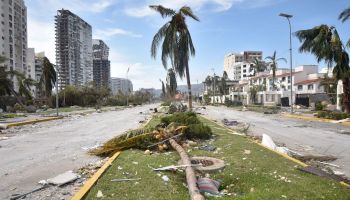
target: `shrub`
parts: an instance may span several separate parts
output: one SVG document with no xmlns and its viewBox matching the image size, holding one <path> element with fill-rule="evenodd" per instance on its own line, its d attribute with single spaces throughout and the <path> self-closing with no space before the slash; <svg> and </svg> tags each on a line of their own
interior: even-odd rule
<svg viewBox="0 0 350 200">
<path fill-rule="evenodd" d="M 227 99 L 225 101 L 225 105 L 228 107 L 234 107 L 241 106 L 244 104 L 242 102 L 238 101 L 234 101 Z"/>
<path fill-rule="evenodd" d="M 315 110 L 318 111 L 323 111 L 326 107 L 326 105 L 324 104 L 321 103 L 323 102 L 317 102 L 315 105 Z"/>
<path fill-rule="evenodd" d="M 320 111 L 317 113 L 317 117 L 322 118 L 328 119 L 339 120 L 343 119 L 350 118 L 350 114 L 339 112 L 324 111 Z"/>
<path fill-rule="evenodd" d="M 166 101 L 162 103 L 161 106 L 170 106 L 171 102 L 170 101 Z"/>
<path fill-rule="evenodd" d="M 161 123 L 163 123 L 167 126 L 172 123 L 174 123 L 187 126 L 187 128 L 185 132 L 184 133 L 184 137 L 187 139 L 208 139 L 212 136 L 212 132 L 209 126 L 207 126 L 202 123 L 201 123 L 196 114 L 197 113 L 191 112 L 186 112 L 182 113 L 175 113 L 171 115 L 164 117 L 161 119 Z"/>
</svg>

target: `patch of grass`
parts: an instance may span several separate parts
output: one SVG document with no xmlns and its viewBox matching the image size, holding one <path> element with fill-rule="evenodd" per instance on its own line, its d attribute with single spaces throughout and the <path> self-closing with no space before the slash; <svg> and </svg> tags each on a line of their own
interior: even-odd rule
<svg viewBox="0 0 350 200">
<path fill-rule="evenodd" d="M 192 156 L 208 156 L 223 159 L 227 165 L 225 169 L 221 173 L 211 174 L 211 178 L 222 181 L 222 189 L 226 189 L 236 196 L 225 196 L 219 199 L 254 199 L 289 199 L 328 199 L 345 200 L 350 198 L 350 191 L 341 186 L 337 182 L 302 172 L 296 169 L 296 164 L 256 144 L 244 137 L 230 134 L 229 130 L 206 119 L 200 118 L 202 122 L 210 127 L 217 136 L 215 141 L 210 144 L 222 149 L 216 153 L 192 149 L 189 153 Z M 157 167 L 177 164 L 179 157 L 176 152 L 150 155 L 144 155 L 142 151 L 136 150 L 128 150 L 123 152 L 120 156 L 98 181 L 88 194 L 85 199 L 96 199 L 97 191 L 101 190 L 105 197 L 102 199 L 115 199 L 122 200 L 133 199 L 178 200 L 189 199 L 187 188 L 182 184 L 186 182 L 184 172 L 162 172 L 161 175 L 166 175 L 171 179 L 167 184 L 148 166 Z M 141 181 L 121 182 L 111 182 L 111 180 L 118 178 L 141 178 Z M 149 123 L 154 126 L 160 118 L 156 118 Z M 251 154 L 245 154 L 245 150 L 250 150 Z M 214 197 L 206 197 L 206 199 L 218 199 Z M 210 142 L 206 142 L 200 145 L 208 144 Z"/>
</svg>

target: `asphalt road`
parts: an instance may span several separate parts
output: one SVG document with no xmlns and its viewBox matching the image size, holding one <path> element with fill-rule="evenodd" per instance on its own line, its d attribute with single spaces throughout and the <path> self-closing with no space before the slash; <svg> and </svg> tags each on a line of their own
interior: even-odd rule
<svg viewBox="0 0 350 200">
<path fill-rule="evenodd" d="M 125 109 L 123 110 L 89 114 L 84 116 L 76 115 L 65 119 L 35 124 L 6 130 L 6 134 L 0 134 L 0 137 L 9 136 L 9 138 L 4 140 L 0 140 L 0 199 L 8 199 L 11 194 L 30 191 L 37 186 L 38 181 L 45 179 L 51 178 L 66 171 L 78 169 L 92 162 L 96 162 L 101 159 L 87 154 L 88 148 L 100 144 L 109 139 L 129 129 L 132 129 L 140 126 L 139 121 L 143 120 L 150 115 L 149 109 L 158 105 L 147 105 L 145 106 Z"/>
<path fill-rule="evenodd" d="M 246 111 L 244 112 L 225 107 L 215 107 L 209 106 L 204 110 L 199 111 L 213 119 L 220 121 L 225 118 L 229 120 L 238 120 L 236 121 L 252 124 L 248 134 L 260 136 L 263 134 L 267 134 L 272 137 L 275 142 L 285 144 L 288 148 L 303 154 L 316 155 L 331 155 L 339 158 L 331 163 L 341 166 L 337 170 L 345 173 L 347 177 L 350 177 L 350 134 L 340 134 L 344 131 L 350 133 L 350 126 L 346 126 L 338 124 L 325 123 L 321 122 L 310 122 L 287 118 L 279 114 L 273 115 L 268 115 L 260 113 Z"/>
</svg>

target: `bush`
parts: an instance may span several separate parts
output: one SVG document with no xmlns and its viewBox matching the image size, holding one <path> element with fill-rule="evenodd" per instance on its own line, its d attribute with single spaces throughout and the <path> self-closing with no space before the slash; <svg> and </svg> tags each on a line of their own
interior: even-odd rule
<svg viewBox="0 0 350 200">
<path fill-rule="evenodd" d="M 315 105 L 315 110 L 318 111 L 323 111 L 326 107 L 326 105 L 324 104 L 321 103 L 323 102 L 317 102 Z"/>
<path fill-rule="evenodd" d="M 161 106 L 170 106 L 171 102 L 170 101 L 166 101 L 162 103 Z"/>
<path fill-rule="evenodd" d="M 226 99 L 225 102 L 225 106 L 230 107 L 234 107 L 241 106 L 244 104 L 242 102 L 238 101 L 234 101 Z"/>
<path fill-rule="evenodd" d="M 177 113 L 164 117 L 161 119 L 161 123 L 163 123 L 167 126 L 172 123 L 175 123 L 181 125 L 187 126 L 187 128 L 185 132 L 184 133 L 184 137 L 187 139 L 208 139 L 212 136 L 212 132 L 209 126 L 207 126 L 202 123 L 201 123 L 196 114 L 197 113 L 191 112 L 186 112 L 182 113 Z"/>
<path fill-rule="evenodd" d="M 343 119 L 350 118 L 350 114 L 339 112 L 324 111 L 320 111 L 317 113 L 317 117 L 321 118 L 337 120 L 341 120 Z"/>
</svg>

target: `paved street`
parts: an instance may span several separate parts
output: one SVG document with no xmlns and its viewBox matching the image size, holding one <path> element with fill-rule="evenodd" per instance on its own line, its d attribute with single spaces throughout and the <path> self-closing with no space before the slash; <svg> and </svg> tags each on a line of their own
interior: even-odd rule
<svg viewBox="0 0 350 200">
<path fill-rule="evenodd" d="M 335 124 L 318 122 L 309 122 L 287 118 L 286 118 L 281 115 L 266 115 L 261 113 L 251 112 L 244 112 L 224 107 L 216 107 L 208 106 L 206 110 L 199 111 L 213 119 L 220 121 L 225 118 L 231 120 L 236 120 L 240 122 L 251 123 L 250 134 L 257 135 L 267 134 L 271 136 L 275 142 L 284 143 L 288 148 L 302 153 L 311 154 L 332 155 L 337 157 L 338 159 L 332 163 L 342 166 L 339 170 L 345 173 L 350 178 L 350 150 L 349 146 L 350 142 L 350 135 L 340 134 L 340 131 L 345 131 L 350 132 L 350 126 L 344 126 L 339 124 Z"/>
<path fill-rule="evenodd" d="M 147 105 L 145 106 L 125 109 L 123 110 L 89 114 L 85 116 L 77 115 L 64 119 L 20 127 L 19 128 L 7 130 L 10 134 L 5 134 L 11 138 L 4 140 L 0 140 L 0 199 L 8 199 L 9 195 L 16 193 L 21 193 L 29 191 L 37 186 L 38 181 L 50 178 L 69 170 L 77 169 L 91 162 L 96 162 L 99 158 L 87 155 L 87 148 L 100 144 L 118 134 L 130 129 L 135 128 L 140 126 L 139 121 L 144 120 L 149 114 L 149 109 L 157 106 L 155 105 Z"/>
</svg>

